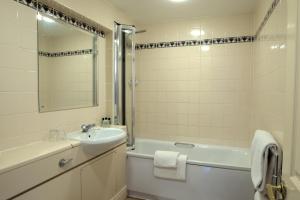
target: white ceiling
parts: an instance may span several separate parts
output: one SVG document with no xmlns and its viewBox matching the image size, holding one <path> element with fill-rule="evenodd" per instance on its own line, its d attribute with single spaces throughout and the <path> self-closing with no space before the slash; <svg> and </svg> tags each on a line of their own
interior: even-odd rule
<svg viewBox="0 0 300 200">
<path fill-rule="evenodd" d="M 205 16 L 223 16 L 245 14 L 252 13 L 258 0 L 187 0 L 184 2 L 177 3 L 166 0 L 110 0 L 113 4 L 134 20 L 135 23 L 140 24 L 148 24 L 160 22 L 164 22 L 172 20 L 181 19 L 194 19 Z"/>
</svg>

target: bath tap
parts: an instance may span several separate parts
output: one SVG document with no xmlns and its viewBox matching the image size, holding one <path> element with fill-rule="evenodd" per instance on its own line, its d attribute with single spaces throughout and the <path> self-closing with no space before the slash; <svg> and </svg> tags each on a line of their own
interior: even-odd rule
<svg viewBox="0 0 300 200">
<path fill-rule="evenodd" d="M 91 128 L 95 127 L 95 124 L 82 124 L 81 127 L 83 133 L 84 133 L 88 132 Z"/>
</svg>

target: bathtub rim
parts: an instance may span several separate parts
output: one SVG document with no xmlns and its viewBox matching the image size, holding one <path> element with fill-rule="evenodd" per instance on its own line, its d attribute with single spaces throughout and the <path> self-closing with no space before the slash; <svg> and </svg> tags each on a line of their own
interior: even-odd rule
<svg viewBox="0 0 300 200">
<path fill-rule="evenodd" d="M 195 165 L 205 167 L 210 167 L 224 169 L 232 170 L 245 171 L 251 171 L 251 168 L 250 163 L 248 167 L 244 166 L 240 166 L 228 165 L 220 163 L 214 162 L 208 162 L 196 160 L 188 159 L 187 164 L 191 165 Z M 187 142 L 186 143 L 195 145 L 196 148 L 201 147 L 207 148 L 212 147 L 212 148 L 223 149 L 240 151 L 244 151 L 250 154 L 250 149 L 246 148 L 238 147 L 233 147 L 220 145 L 202 144 Z M 135 152 L 135 150 L 131 148 L 127 148 L 127 157 L 132 157 L 144 159 L 149 159 L 153 160 L 154 159 L 154 155 Z M 177 142 L 175 141 L 157 140 L 153 139 L 141 138 L 136 138 L 136 142 L 141 141 L 164 143 L 165 144 L 173 145 Z"/>
<path fill-rule="evenodd" d="M 225 165 L 223 164 L 212 162 L 205 162 L 194 160 L 187 159 L 187 164 L 191 165 L 195 165 L 205 167 L 210 167 L 224 169 L 232 170 L 243 171 L 251 171 L 251 168 L 238 166 Z M 130 151 L 127 151 L 127 157 L 132 157 L 142 159 L 153 160 L 154 158 L 155 157 L 151 155 L 138 153 Z"/>
<path fill-rule="evenodd" d="M 248 148 L 245 147 L 231 146 L 219 144 L 210 144 L 200 143 L 196 143 L 185 141 L 168 140 L 164 140 L 152 139 L 136 137 L 135 140 L 137 144 L 139 140 L 140 141 L 148 141 L 156 143 L 164 143 L 174 145 L 176 143 L 183 143 L 192 144 L 196 146 L 194 147 L 208 148 L 210 147 L 218 149 L 222 149 L 242 151 L 247 151 L 247 153 L 250 153 L 250 147 Z"/>
</svg>

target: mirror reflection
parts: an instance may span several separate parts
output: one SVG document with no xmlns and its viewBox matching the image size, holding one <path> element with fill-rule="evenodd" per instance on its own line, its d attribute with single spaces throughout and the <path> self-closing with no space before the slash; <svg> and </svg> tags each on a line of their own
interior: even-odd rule
<svg viewBox="0 0 300 200">
<path fill-rule="evenodd" d="M 38 39 L 39 61 L 39 108 L 40 112 L 44 112 L 69 109 L 96 106 L 97 104 L 97 94 L 96 90 L 97 84 L 96 68 L 97 64 L 97 36 L 81 30 L 75 27 L 45 15 L 38 14 Z"/>
</svg>

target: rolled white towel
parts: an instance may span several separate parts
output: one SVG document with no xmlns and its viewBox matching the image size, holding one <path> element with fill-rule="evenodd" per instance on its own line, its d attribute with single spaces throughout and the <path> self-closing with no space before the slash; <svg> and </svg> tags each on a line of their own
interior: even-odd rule
<svg viewBox="0 0 300 200">
<path fill-rule="evenodd" d="M 179 152 L 165 151 L 156 151 L 154 157 L 154 165 L 155 167 L 166 168 L 177 168 L 177 160 L 179 156 Z"/>
<path fill-rule="evenodd" d="M 273 169 L 274 162 L 272 162 L 274 157 L 270 157 L 269 155 L 270 149 L 274 146 L 278 146 L 277 142 L 275 140 L 271 134 L 265 131 L 261 130 L 257 130 L 255 133 L 254 139 L 253 139 L 251 147 L 251 176 L 253 184 L 255 189 L 261 192 L 265 190 L 265 185 L 270 181 L 271 177 L 271 169 Z"/>
</svg>

